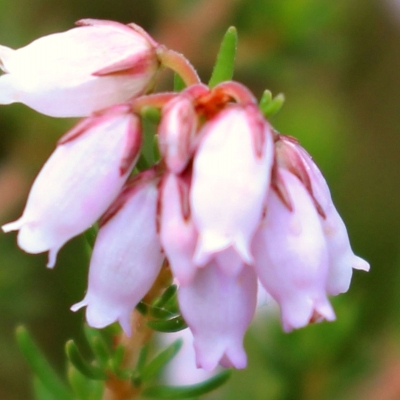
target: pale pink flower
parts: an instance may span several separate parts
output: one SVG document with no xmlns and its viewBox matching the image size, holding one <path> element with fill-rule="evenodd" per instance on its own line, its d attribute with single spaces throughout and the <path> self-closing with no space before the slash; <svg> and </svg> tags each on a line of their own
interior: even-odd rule
<svg viewBox="0 0 400 400">
<path fill-rule="evenodd" d="M 75 311 L 82 307 L 87 306 L 86 317 L 90 326 L 97 328 L 102 328 L 118 320 L 127 335 L 131 334 L 130 316 L 133 310 L 149 290 L 154 282 L 161 268 L 164 257 L 162 253 L 156 227 L 157 188 L 153 170 L 148 170 L 135 177 L 133 181 L 127 185 L 102 219 L 100 229 L 94 247 L 90 264 L 88 290 L 84 299 L 70 308 Z"/>
<path fill-rule="evenodd" d="M 57 117 L 70 117 L 87 116 L 94 112 L 128 100 L 145 92 L 152 83 L 159 65 L 156 53 L 156 42 L 140 28 L 135 25 L 124 25 L 116 22 L 87 19 L 78 21 L 79 27 L 63 32 L 42 37 L 19 49 L 15 50 L 0 45 L 0 66 L 5 73 L 0 78 L 0 104 L 7 104 L 21 102 L 41 113 Z"/>
<path fill-rule="evenodd" d="M 270 295 L 278 302 L 281 309 L 283 328 L 287 331 L 305 326 L 310 322 L 322 319 L 335 320 L 334 312 L 327 298 L 326 290 L 329 262 L 328 252 L 319 217 L 310 196 L 298 178 L 291 173 L 283 169 L 278 169 L 277 173 L 285 186 L 292 201 L 292 210 L 287 206 L 278 195 L 275 190 L 270 190 L 267 201 L 267 212 L 253 240 L 253 249 L 255 260 L 254 266 L 261 282 Z"/>
<path fill-rule="evenodd" d="M 139 118 L 132 114 L 128 106 L 122 105 L 111 108 L 106 112 L 83 120 L 60 140 L 55 150 L 43 167 L 33 184 L 22 217 L 16 221 L 2 226 L 5 232 L 18 230 L 18 245 L 28 253 L 38 253 L 49 251 L 49 268 L 54 266 L 58 250 L 69 240 L 89 228 L 106 210 L 119 193 L 139 155 L 141 143 L 141 130 Z"/>
<path fill-rule="evenodd" d="M 246 106 L 238 105 L 229 106 L 207 122 L 199 133 L 201 140 L 194 156 L 191 195 L 191 208 L 194 222 L 199 233 L 199 237 L 193 260 L 196 265 L 204 265 L 215 257 L 224 266 L 231 264 L 226 269 L 236 273 L 243 262 L 250 264 L 254 261 L 250 251 L 250 243 L 261 217 L 264 198 L 268 190 L 271 167 L 273 160 L 273 147 L 272 136 L 269 124 L 263 119 L 255 105 L 251 104 Z"/>
<path fill-rule="evenodd" d="M 193 153 L 193 141 L 196 131 L 198 123 L 198 118 L 195 111 L 192 99 L 188 96 L 180 95 L 166 104 L 162 111 L 162 117 L 158 129 L 160 151 L 167 168 L 172 172 L 177 174 L 182 172 L 187 165 Z"/>
<path fill-rule="evenodd" d="M 197 271 L 195 278 L 189 285 L 179 287 L 178 295 L 181 312 L 193 334 L 197 367 L 210 371 L 219 364 L 225 367 L 246 368 L 247 358 L 243 346 L 243 337 L 254 315 L 257 301 L 257 279 L 252 267 L 243 267 L 236 276 L 226 275 L 214 261 Z"/>
<path fill-rule="evenodd" d="M 321 172 L 314 162 L 309 154 L 292 138 L 281 136 L 277 146 L 277 153 L 278 157 L 285 158 L 283 164 L 299 177 L 303 182 L 312 196 L 320 214 L 320 218 L 329 253 L 329 270 L 327 284 L 327 292 L 331 295 L 336 295 L 347 291 L 350 285 L 353 269 L 368 271 L 370 266 L 366 261 L 354 254 L 351 248 L 347 230 L 343 221 L 336 209 L 332 200 L 329 188 Z"/>
<path fill-rule="evenodd" d="M 166 173 L 163 178 L 160 188 L 160 240 L 166 256 L 168 258 L 173 274 L 179 283 L 184 285 L 190 282 L 193 278 L 196 271 L 196 267 L 192 261 L 192 259 L 197 240 L 197 232 L 190 214 L 189 195 L 189 185 L 187 176 L 181 177 L 171 173 Z"/>
</svg>

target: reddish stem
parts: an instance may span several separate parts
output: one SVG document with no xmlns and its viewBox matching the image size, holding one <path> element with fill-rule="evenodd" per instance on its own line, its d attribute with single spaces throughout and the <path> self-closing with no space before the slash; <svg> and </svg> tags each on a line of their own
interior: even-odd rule
<svg viewBox="0 0 400 400">
<path fill-rule="evenodd" d="M 200 83 L 200 79 L 196 71 L 189 61 L 181 54 L 175 51 L 168 49 L 164 46 L 159 46 L 157 49 L 157 53 L 160 61 L 162 65 L 172 70 L 178 74 L 183 80 L 187 86 Z"/>
<path fill-rule="evenodd" d="M 164 93 L 159 93 L 147 95 L 142 96 L 137 98 L 132 101 L 132 110 L 137 113 L 141 112 L 142 108 L 150 106 L 150 107 L 161 108 L 170 100 L 178 95 L 178 93 L 172 92 L 166 92 Z"/>
</svg>

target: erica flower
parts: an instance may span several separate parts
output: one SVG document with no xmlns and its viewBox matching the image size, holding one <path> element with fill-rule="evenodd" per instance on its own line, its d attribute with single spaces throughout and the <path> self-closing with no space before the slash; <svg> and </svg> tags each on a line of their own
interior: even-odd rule
<svg viewBox="0 0 400 400">
<path fill-rule="evenodd" d="M 35 180 L 30 192 L 23 215 L 16 221 L 2 226 L 5 232 L 19 230 L 18 243 L 21 248 L 30 253 L 38 253 L 49 251 L 49 268 L 54 266 L 58 250 L 70 239 L 88 229 L 106 210 L 117 195 L 125 182 L 137 159 L 141 144 L 141 131 L 139 119 L 131 113 L 128 106 L 121 105 L 114 107 L 106 112 L 84 120 L 63 137 Z"/>
<path fill-rule="evenodd" d="M 261 217 L 264 199 L 269 185 L 271 168 L 273 160 L 273 147 L 272 136 L 269 125 L 262 117 L 255 105 L 250 104 L 246 106 L 232 105 L 219 113 L 203 126 L 199 134 L 201 140 L 194 156 L 191 195 L 190 199 L 193 219 L 198 230 L 199 236 L 193 260 L 196 265 L 204 265 L 214 257 L 220 258 L 222 269 L 226 266 L 227 270 L 236 271 L 242 262 L 253 264 L 253 258 L 250 251 L 250 243 Z"/>
<path fill-rule="evenodd" d="M 299 177 L 311 196 L 318 211 L 324 237 L 326 241 L 329 258 L 329 262 L 328 277 L 326 287 L 328 294 L 332 295 L 336 295 L 347 291 L 350 285 L 353 269 L 368 271 L 370 266 L 366 261 L 354 254 L 351 248 L 345 224 L 336 209 L 333 203 L 328 186 L 321 172 L 307 152 L 299 145 L 295 139 L 281 135 L 276 145 L 278 162 L 285 168 L 290 170 Z"/>
<path fill-rule="evenodd" d="M 118 320 L 128 336 L 131 332 L 130 317 L 132 311 L 150 289 L 159 273 L 164 258 L 162 254 L 156 229 L 156 219 L 157 191 L 154 170 L 149 170 L 139 175 L 127 185 L 102 219 L 100 229 L 94 247 L 90 267 L 88 290 L 84 299 L 71 308 L 75 311 L 82 307 L 87 306 L 86 314 L 88 323 L 93 327 L 102 328 Z"/>
<path fill-rule="evenodd" d="M 44 114 L 57 117 L 68 117 L 87 116 L 94 112 L 128 100 L 143 93 L 151 86 L 159 65 L 155 50 L 157 45 L 151 37 L 136 25 L 124 25 L 116 22 L 95 20 L 81 20 L 78 27 L 65 32 L 57 33 L 42 37 L 22 48 L 15 50 L 0 45 L 0 67 L 6 73 L 0 77 L 0 104 L 7 104 L 21 102 Z"/>
<path fill-rule="evenodd" d="M 335 315 L 327 297 L 348 290 L 353 268 L 368 270 L 369 264 L 352 253 L 345 225 L 333 204 L 328 187 L 320 171 L 305 150 L 293 139 L 276 133 L 260 111 L 254 97 L 246 87 L 236 82 L 223 82 L 211 88 L 199 83 L 197 74 L 183 56 L 161 46 L 139 27 L 107 21 L 81 20 L 77 28 L 41 38 L 16 51 L 0 45 L 0 66 L 5 73 L 0 78 L 0 104 L 21 102 L 42 113 L 54 116 L 89 116 L 64 136 L 34 182 L 22 218 L 3 226 L 4 231 L 18 230 L 18 245 L 29 253 L 49 252 L 49 266 L 53 267 L 59 248 L 100 219 L 100 227 L 90 262 L 88 289 L 84 299 L 72 307 L 74 311 L 86 306 L 86 319 L 91 326 L 101 328 L 118 320 L 127 335 L 131 334 L 131 312 L 148 293 L 163 269 L 178 283 L 178 301 L 181 312 L 193 336 L 197 367 L 211 371 L 217 366 L 245 368 L 247 361 L 242 341 L 256 309 L 258 284 L 280 305 L 283 330 L 288 331 L 322 320 L 334 321 Z M 140 152 L 142 135 L 139 115 L 145 107 L 158 107 L 162 111 L 157 131 L 160 158 L 155 165 L 129 178 Z M 141 96 L 151 87 L 160 64 L 178 72 L 188 87 L 180 93 L 165 93 Z"/>
<path fill-rule="evenodd" d="M 292 202 L 292 209 L 289 209 L 274 190 L 270 191 L 266 202 L 267 211 L 265 219 L 261 224 L 253 241 L 253 248 L 255 260 L 254 265 L 261 283 L 268 292 L 280 305 L 283 327 L 287 331 L 307 325 L 310 321 L 320 319 L 333 320 L 335 316 L 327 298 L 326 286 L 329 264 L 327 248 L 321 224 L 316 210 L 313 204 L 311 197 L 296 176 L 283 169 L 279 169 L 277 173 L 285 186 Z"/>
<path fill-rule="evenodd" d="M 194 139 L 198 123 L 198 117 L 195 111 L 193 101 L 185 95 L 180 95 L 166 104 L 162 111 L 163 113 L 160 124 L 158 128 L 160 152 L 163 154 L 163 158 L 169 171 L 180 174 L 187 165 L 193 153 Z"/>
<path fill-rule="evenodd" d="M 196 276 L 190 285 L 179 287 L 179 302 L 182 313 L 190 328 L 194 337 L 194 344 L 197 366 L 209 371 L 214 369 L 219 364 L 226 367 L 244 368 L 248 362 L 243 346 L 243 337 L 253 317 L 257 301 L 257 279 L 252 267 L 244 268 L 235 276 L 225 274 L 214 261 L 197 272 Z"/>
<path fill-rule="evenodd" d="M 180 284 L 187 284 L 192 280 L 196 272 L 196 267 L 192 261 L 198 236 L 197 231 L 190 213 L 189 196 L 190 185 L 187 176 L 177 176 L 171 172 L 164 175 L 160 188 L 160 238 L 162 246 L 170 264 L 173 273 L 175 277 Z"/>
</svg>

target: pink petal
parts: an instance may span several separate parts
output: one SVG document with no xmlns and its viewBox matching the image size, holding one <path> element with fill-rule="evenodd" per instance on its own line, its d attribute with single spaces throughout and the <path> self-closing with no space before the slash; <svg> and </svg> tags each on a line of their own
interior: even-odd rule
<svg viewBox="0 0 400 400">
<path fill-rule="evenodd" d="M 157 186 L 154 180 L 137 180 L 135 185 L 131 186 L 121 194 L 124 198 L 123 203 L 116 213 L 101 227 L 94 247 L 90 266 L 88 290 L 84 299 L 70 308 L 75 311 L 82 307 L 87 306 L 86 315 L 89 325 L 96 328 L 102 328 L 116 321 L 120 323 L 125 332 L 131 335 L 130 316 L 134 308 L 150 289 L 161 269 L 163 257 L 156 229 Z"/>
<path fill-rule="evenodd" d="M 219 363 L 237 368 L 245 368 L 247 361 L 246 353 L 243 348 L 243 339 L 245 332 L 253 317 L 255 311 L 257 295 L 257 280 L 253 270 L 249 268 L 243 268 L 236 278 L 223 273 L 215 263 L 211 263 L 197 272 L 192 284 L 179 287 L 178 297 L 181 311 L 193 334 L 197 366 L 211 372 Z"/>
<path fill-rule="evenodd" d="M 253 259 L 250 250 L 250 242 L 259 222 L 262 212 L 263 202 L 269 186 L 271 166 L 273 161 L 273 146 L 270 128 L 253 106 L 231 106 L 222 111 L 213 119 L 204 125 L 203 130 L 199 134 L 202 138 L 194 158 L 191 204 L 194 222 L 199 232 L 199 239 L 194 258 L 195 265 L 204 265 L 217 253 L 231 247 L 236 251 L 238 262 L 252 263 Z"/>
<path fill-rule="evenodd" d="M 162 110 L 163 114 L 158 129 L 160 151 L 169 170 L 175 173 L 181 173 L 188 163 L 193 151 L 193 140 L 197 126 L 197 117 L 191 99 L 185 95 L 180 95 L 166 104 Z"/>
<path fill-rule="evenodd" d="M 189 186 L 182 178 L 170 173 L 164 175 L 160 190 L 160 203 L 161 207 L 160 218 L 160 240 L 166 256 L 168 258 L 173 274 L 181 285 L 186 285 L 192 280 L 196 270 L 192 260 L 197 238 L 197 233 L 190 215 L 189 206 Z"/>
<path fill-rule="evenodd" d="M 19 230 L 18 243 L 21 248 L 29 253 L 38 253 L 49 251 L 49 268 L 54 266 L 57 252 L 68 240 L 89 228 L 105 211 L 118 194 L 134 165 L 139 153 L 141 140 L 140 122 L 137 117 L 128 112 L 123 112 L 113 109 L 102 115 L 93 117 L 87 120 L 87 129 L 79 130 L 79 134 L 67 135 L 70 139 L 61 141 L 38 175 L 31 189 L 25 209 L 21 218 L 2 227 L 5 232 Z M 127 153 L 129 153 L 129 162 L 127 162 Z"/>
<path fill-rule="evenodd" d="M 326 216 L 322 221 L 322 225 L 328 247 L 329 255 L 329 271 L 327 285 L 327 290 L 330 295 L 336 295 L 347 291 L 350 285 L 352 274 L 352 269 L 356 269 L 368 271 L 370 267 L 367 262 L 353 253 L 345 224 L 334 206 L 328 186 L 321 172 L 312 159 L 304 149 L 299 146 L 299 151 L 306 166 L 309 175 L 311 179 L 312 188 L 318 201 L 323 208 Z"/>
<path fill-rule="evenodd" d="M 42 37 L 24 47 L 14 51 L 3 46 L 0 47 L 0 64 L 6 74 L 0 77 L 0 103 L 7 104 L 14 102 L 21 102 L 44 114 L 58 117 L 87 116 L 94 112 L 128 100 L 144 92 L 152 82 L 159 66 L 154 45 L 150 43 L 146 36 L 122 24 L 97 21 L 97 23 Z M 107 73 L 107 70 L 118 73 L 105 76 L 95 76 Z"/>
<path fill-rule="evenodd" d="M 328 270 L 328 255 L 324 236 L 319 219 L 311 198 L 302 184 L 295 176 L 284 169 L 278 170 L 293 200 L 293 211 L 289 210 L 274 191 L 270 191 L 267 202 L 267 212 L 266 217 L 256 234 L 253 241 L 253 250 L 255 258 L 255 267 L 259 278 L 266 290 L 279 304 L 281 309 L 283 328 L 287 331 L 305 326 L 311 321 L 315 321 L 321 318 L 328 320 L 336 319 L 334 313 L 325 293 Z"/>
</svg>

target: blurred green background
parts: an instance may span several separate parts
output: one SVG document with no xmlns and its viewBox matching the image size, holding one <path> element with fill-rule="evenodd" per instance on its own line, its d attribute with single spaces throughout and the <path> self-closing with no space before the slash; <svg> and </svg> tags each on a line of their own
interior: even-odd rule
<svg viewBox="0 0 400 400">
<path fill-rule="evenodd" d="M 211 397 L 217 399 L 292 400 L 337 399 L 390 400 L 400 399 L 400 193 L 398 178 L 400 167 L 399 103 L 400 73 L 400 0 L 116 0 L 0 0 L 0 43 L 14 48 L 21 47 L 39 36 L 71 28 L 76 20 L 89 17 L 139 23 L 159 41 L 185 54 L 194 63 L 205 82 L 209 78 L 222 35 L 231 24 L 239 30 L 239 47 L 235 79 L 247 84 L 258 97 L 266 87 L 276 94 L 283 91 L 287 100 L 283 110 L 271 121 L 279 131 L 297 137 L 319 164 L 329 182 L 336 205 L 347 225 L 354 251 L 371 263 L 371 273 L 355 272 L 350 292 L 332 300 L 337 314 L 337 322 L 320 324 L 285 335 L 275 317 L 267 316 L 257 319 L 246 337 L 250 365 L 246 370 L 236 372 L 228 385 Z M 17 248 L 14 234 L 0 235 L 0 398 L 7 400 L 26 400 L 31 398 L 29 371 L 15 344 L 14 331 L 18 323 L 26 324 L 60 372 L 64 367 L 63 345 L 68 338 L 81 336 L 82 313 L 74 314 L 68 310 L 70 305 L 82 298 L 86 286 L 87 259 L 82 238 L 73 239 L 61 252 L 54 272 L 45 269 L 45 255 L 26 255 Z M 54 119 L 40 115 L 21 105 L 0 107 L 0 222 L 5 223 L 20 216 L 30 185 L 41 166 L 53 149 L 56 141 L 75 121 Z"/>
</svg>

